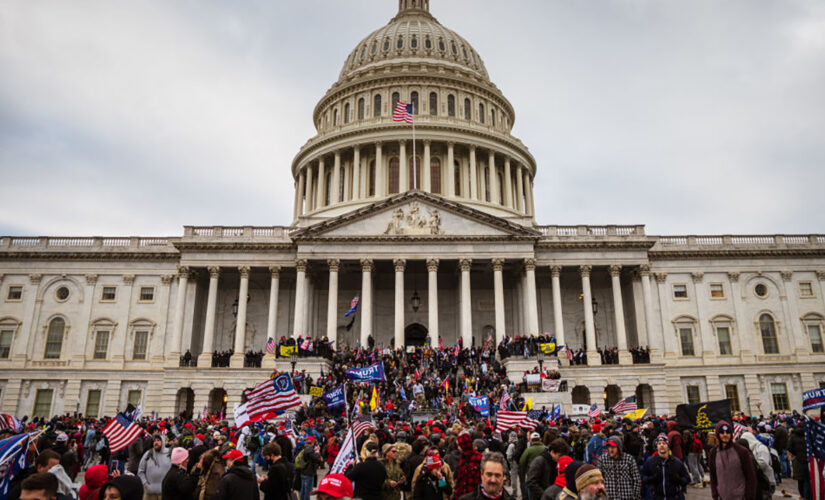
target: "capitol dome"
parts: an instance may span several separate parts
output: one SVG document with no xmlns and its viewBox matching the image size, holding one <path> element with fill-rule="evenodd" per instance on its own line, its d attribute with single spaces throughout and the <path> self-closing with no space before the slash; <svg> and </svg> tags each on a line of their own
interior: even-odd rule
<svg viewBox="0 0 825 500">
<path fill-rule="evenodd" d="M 398 12 L 389 22 L 360 41 L 347 57 L 338 79 L 314 107 L 313 120 L 318 134 L 304 145 L 293 160 L 292 167 L 296 190 L 294 211 L 295 225 L 304 226 L 349 212 L 408 191 L 420 190 L 523 225 L 534 225 L 533 181 L 536 173 L 535 161 L 526 146 L 511 134 L 516 112 L 504 95 L 491 81 L 483 60 L 471 45 L 455 32 L 441 25 L 431 13 L 429 0 L 399 0 Z M 394 121 L 393 114 L 398 101 L 413 105 L 415 136 L 411 124 Z"/>
</svg>

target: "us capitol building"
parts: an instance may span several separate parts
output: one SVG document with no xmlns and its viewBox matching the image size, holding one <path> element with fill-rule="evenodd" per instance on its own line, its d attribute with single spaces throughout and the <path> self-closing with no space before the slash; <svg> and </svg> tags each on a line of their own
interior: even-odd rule
<svg viewBox="0 0 825 500">
<path fill-rule="evenodd" d="M 239 402 L 242 389 L 260 382 L 274 366 L 288 370 L 289 361 L 266 354 L 262 368 L 244 368 L 243 352 L 263 349 L 269 337 L 326 336 L 338 346 L 365 345 L 371 335 L 377 345 L 455 345 L 457 339 L 479 346 L 488 338 L 551 332 L 559 345 L 587 349 L 588 366 L 569 366 L 564 355 L 560 369 L 570 391 L 546 395 L 567 405 L 613 402 L 636 393 L 640 406 L 671 415 L 680 402 L 731 398 L 733 407 L 749 414 L 801 407 L 801 392 L 825 384 L 825 235 L 646 235 L 643 225 L 563 226 L 538 224 L 534 217 L 534 180 L 540 169 L 527 147 L 511 133 L 516 111 L 490 78 L 481 57 L 468 42 L 432 17 L 428 0 L 400 0 L 397 16 L 359 42 L 345 61 L 340 76 L 316 106 L 312 118 L 318 133 L 299 150 L 291 165 L 295 188 L 293 220 L 288 227 L 184 227 L 182 236 L 163 238 L 127 237 L 0 237 L 0 408 L 19 417 L 79 411 L 90 415 L 111 415 L 131 401 L 166 416 L 187 409 L 217 408 Z M 414 104 L 416 140 L 413 146 L 410 125 L 392 121 L 396 101 Z M 620 364 L 600 366 L 597 347 L 618 347 Z M 234 349 L 229 368 L 211 368 L 211 352 Z M 535 359 L 507 360 L 513 379 L 538 363 Z M 628 348 L 650 346 L 651 363 L 634 364 Z M 359 311 L 350 331 L 343 313 L 360 293 Z M 318 374 L 325 360 L 303 358 L 298 367 Z M 189 350 L 198 367 L 181 367 L 179 359 Z"/>
</svg>

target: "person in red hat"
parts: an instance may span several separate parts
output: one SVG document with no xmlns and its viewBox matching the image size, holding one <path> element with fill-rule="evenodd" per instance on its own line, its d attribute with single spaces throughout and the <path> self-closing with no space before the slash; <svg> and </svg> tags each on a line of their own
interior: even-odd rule
<svg viewBox="0 0 825 500">
<path fill-rule="evenodd" d="M 260 496 L 255 475 L 250 469 L 242 452 L 236 449 L 232 449 L 220 457 L 225 460 L 227 471 L 221 479 L 219 483 L 213 500 L 259 500 Z"/>
<path fill-rule="evenodd" d="M 323 478 L 317 488 L 311 492 L 311 495 L 316 495 L 317 500 L 328 500 L 339 499 L 348 500 L 353 497 L 353 486 L 350 480 L 346 478 L 343 474 L 334 473 L 328 475 Z"/>
<path fill-rule="evenodd" d="M 444 466 L 437 451 L 431 450 L 427 455 L 424 462 L 422 463 L 419 476 L 416 480 L 413 489 L 413 500 L 441 500 L 452 497 L 453 489 L 452 482 L 448 480 L 444 470 Z"/>
</svg>

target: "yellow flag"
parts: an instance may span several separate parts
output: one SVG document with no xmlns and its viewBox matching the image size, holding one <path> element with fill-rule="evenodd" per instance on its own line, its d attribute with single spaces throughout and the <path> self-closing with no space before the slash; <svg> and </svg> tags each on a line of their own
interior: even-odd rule
<svg viewBox="0 0 825 500">
<path fill-rule="evenodd" d="M 309 391 L 310 395 L 316 397 L 320 397 L 322 396 L 324 392 L 322 387 L 314 386 L 312 386 Z"/>
<path fill-rule="evenodd" d="M 647 409 L 638 409 L 634 411 L 629 412 L 624 415 L 623 418 L 628 418 L 634 420 L 638 420 L 642 418 L 645 414 L 647 411 Z"/>
<path fill-rule="evenodd" d="M 370 411 L 374 411 L 377 405 L 377 401 L 378 397 L 376 388 L 373 385 L 373 390 L 370 402 Z"/>
<path fill-rule="evenodd" d="M 533 398 L 531 397 L 525 401 L 524 407 L 523 405 L 522 411 L 531 410 L 533 409 Z"/>
</svg>

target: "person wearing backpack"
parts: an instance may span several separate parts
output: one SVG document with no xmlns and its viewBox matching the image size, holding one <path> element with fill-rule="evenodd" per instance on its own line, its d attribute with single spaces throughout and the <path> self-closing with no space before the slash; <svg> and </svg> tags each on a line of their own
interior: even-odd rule
<svg viewBox="0 0 825 500">
<path fill-rule="evenodd" d="M 311 436 L 307 438 L 304 446 L 299 453 L 295 461 L 295 469 L 300 473 L 300 500 L 310 500 L 310 493 L 313 489 L 318 469 L 322 462 L 319 452 L 319 449 L 314 437 Z"/>
<path fill-rule="evenodd" d="M 682 440 L 687 450 L 687 464 L 691 479 L 689 486 L 698 487 L 704 487 L 704 472 L 701 465 L 701 460 L 703 448 L 703 444 L 699 438 L 698 432 L 692 432 L 689 430 L 684 430 Z"/>
</svg>

